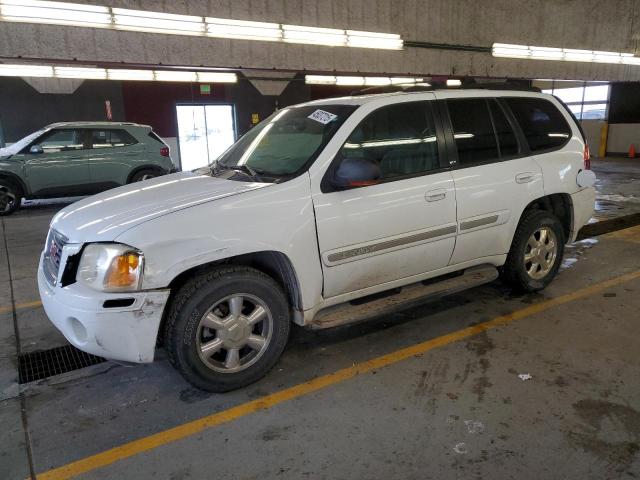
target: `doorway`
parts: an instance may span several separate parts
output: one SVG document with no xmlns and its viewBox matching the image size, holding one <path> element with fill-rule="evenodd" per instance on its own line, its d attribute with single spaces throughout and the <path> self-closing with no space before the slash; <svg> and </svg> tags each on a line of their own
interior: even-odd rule
<svg viewBox="0 0 640 480">
<path fill-rule="evenodd" d="M 229 104 L 191 105 L 177 105 L 176 110 L 178 129 L 178 141 L 181 167 L 183 171 L 188 171 L 208 165 L 216 159 L 230 146 L 236 141 L 234 106 Z"/>
</svg>

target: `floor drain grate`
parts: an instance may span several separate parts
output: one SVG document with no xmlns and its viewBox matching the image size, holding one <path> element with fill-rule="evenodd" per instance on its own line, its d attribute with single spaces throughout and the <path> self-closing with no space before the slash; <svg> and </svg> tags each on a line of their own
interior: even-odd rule
<svg viewBox="0 0 640 480">
<path fill-rule="evenodd" d="M 83 352 L 71 345 L 67 345 L 51 349 L 23 354 L 19 356 L 19 383 L 23 384 L 61 374 L 101 363 L 106 361 L 104 358 Z"/>
</svg>

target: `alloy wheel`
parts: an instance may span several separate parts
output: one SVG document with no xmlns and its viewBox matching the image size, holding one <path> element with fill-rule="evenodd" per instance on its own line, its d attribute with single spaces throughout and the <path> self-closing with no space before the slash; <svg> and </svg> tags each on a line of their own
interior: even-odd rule
<svg viewBox="0 0 640 480">
<path fill-rule="evenodd" d="M 534 232 L 530 237 L 525 248 L 524 261 L 524 267 L 530 277 L 535 280 L 539 280 L 545 277 L 552 270 L 556 260 L 558 251 L 558 245 L 556 236 L 552 229 L 548 227 L 541 227 Z"/>
</svg>

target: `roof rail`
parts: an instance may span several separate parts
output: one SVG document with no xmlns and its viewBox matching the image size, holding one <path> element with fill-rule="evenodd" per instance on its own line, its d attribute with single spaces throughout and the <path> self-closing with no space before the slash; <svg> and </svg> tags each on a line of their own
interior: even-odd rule
<svg viewBox="0 0 640 480">
<path fill-rule="evenodd" d="M 351 95 L 355 96 L 364 95 L 401 92 L 411 92 L 430 91 L 446 89 L 451 90 L 479 89 L 494 90 L 508 90 L 517 91 L 542 92 L 539 88 L 528 85 L 518 82 L 497 82 L 479 83 L 463 81 L 462 85 L 454 87 L 447 87 L 445 82 L 433 82 L 433 84 L 399 84 L 383 86 L 375 86 L 352 92 Z"/>
</svg>

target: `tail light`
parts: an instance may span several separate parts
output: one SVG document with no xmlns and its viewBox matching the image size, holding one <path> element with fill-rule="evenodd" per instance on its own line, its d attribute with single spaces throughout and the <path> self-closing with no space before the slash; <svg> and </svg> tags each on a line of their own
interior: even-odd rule
<svg viewBox="0 0 640 480">
<path fill-rule="evenodd" d="M 170 156 L 169 147 L 167 146 L 162 146 L 160 150 L 160 155 L 164 157 L 168 157 Z"/>
<path fill-rule="evenodd" d="M 584 162 L 584 169 L 587 170 L 591 170 L 590 156 L 590 152 L 588 144 L 585 143 L 583 156 Z"/>
</svg>

